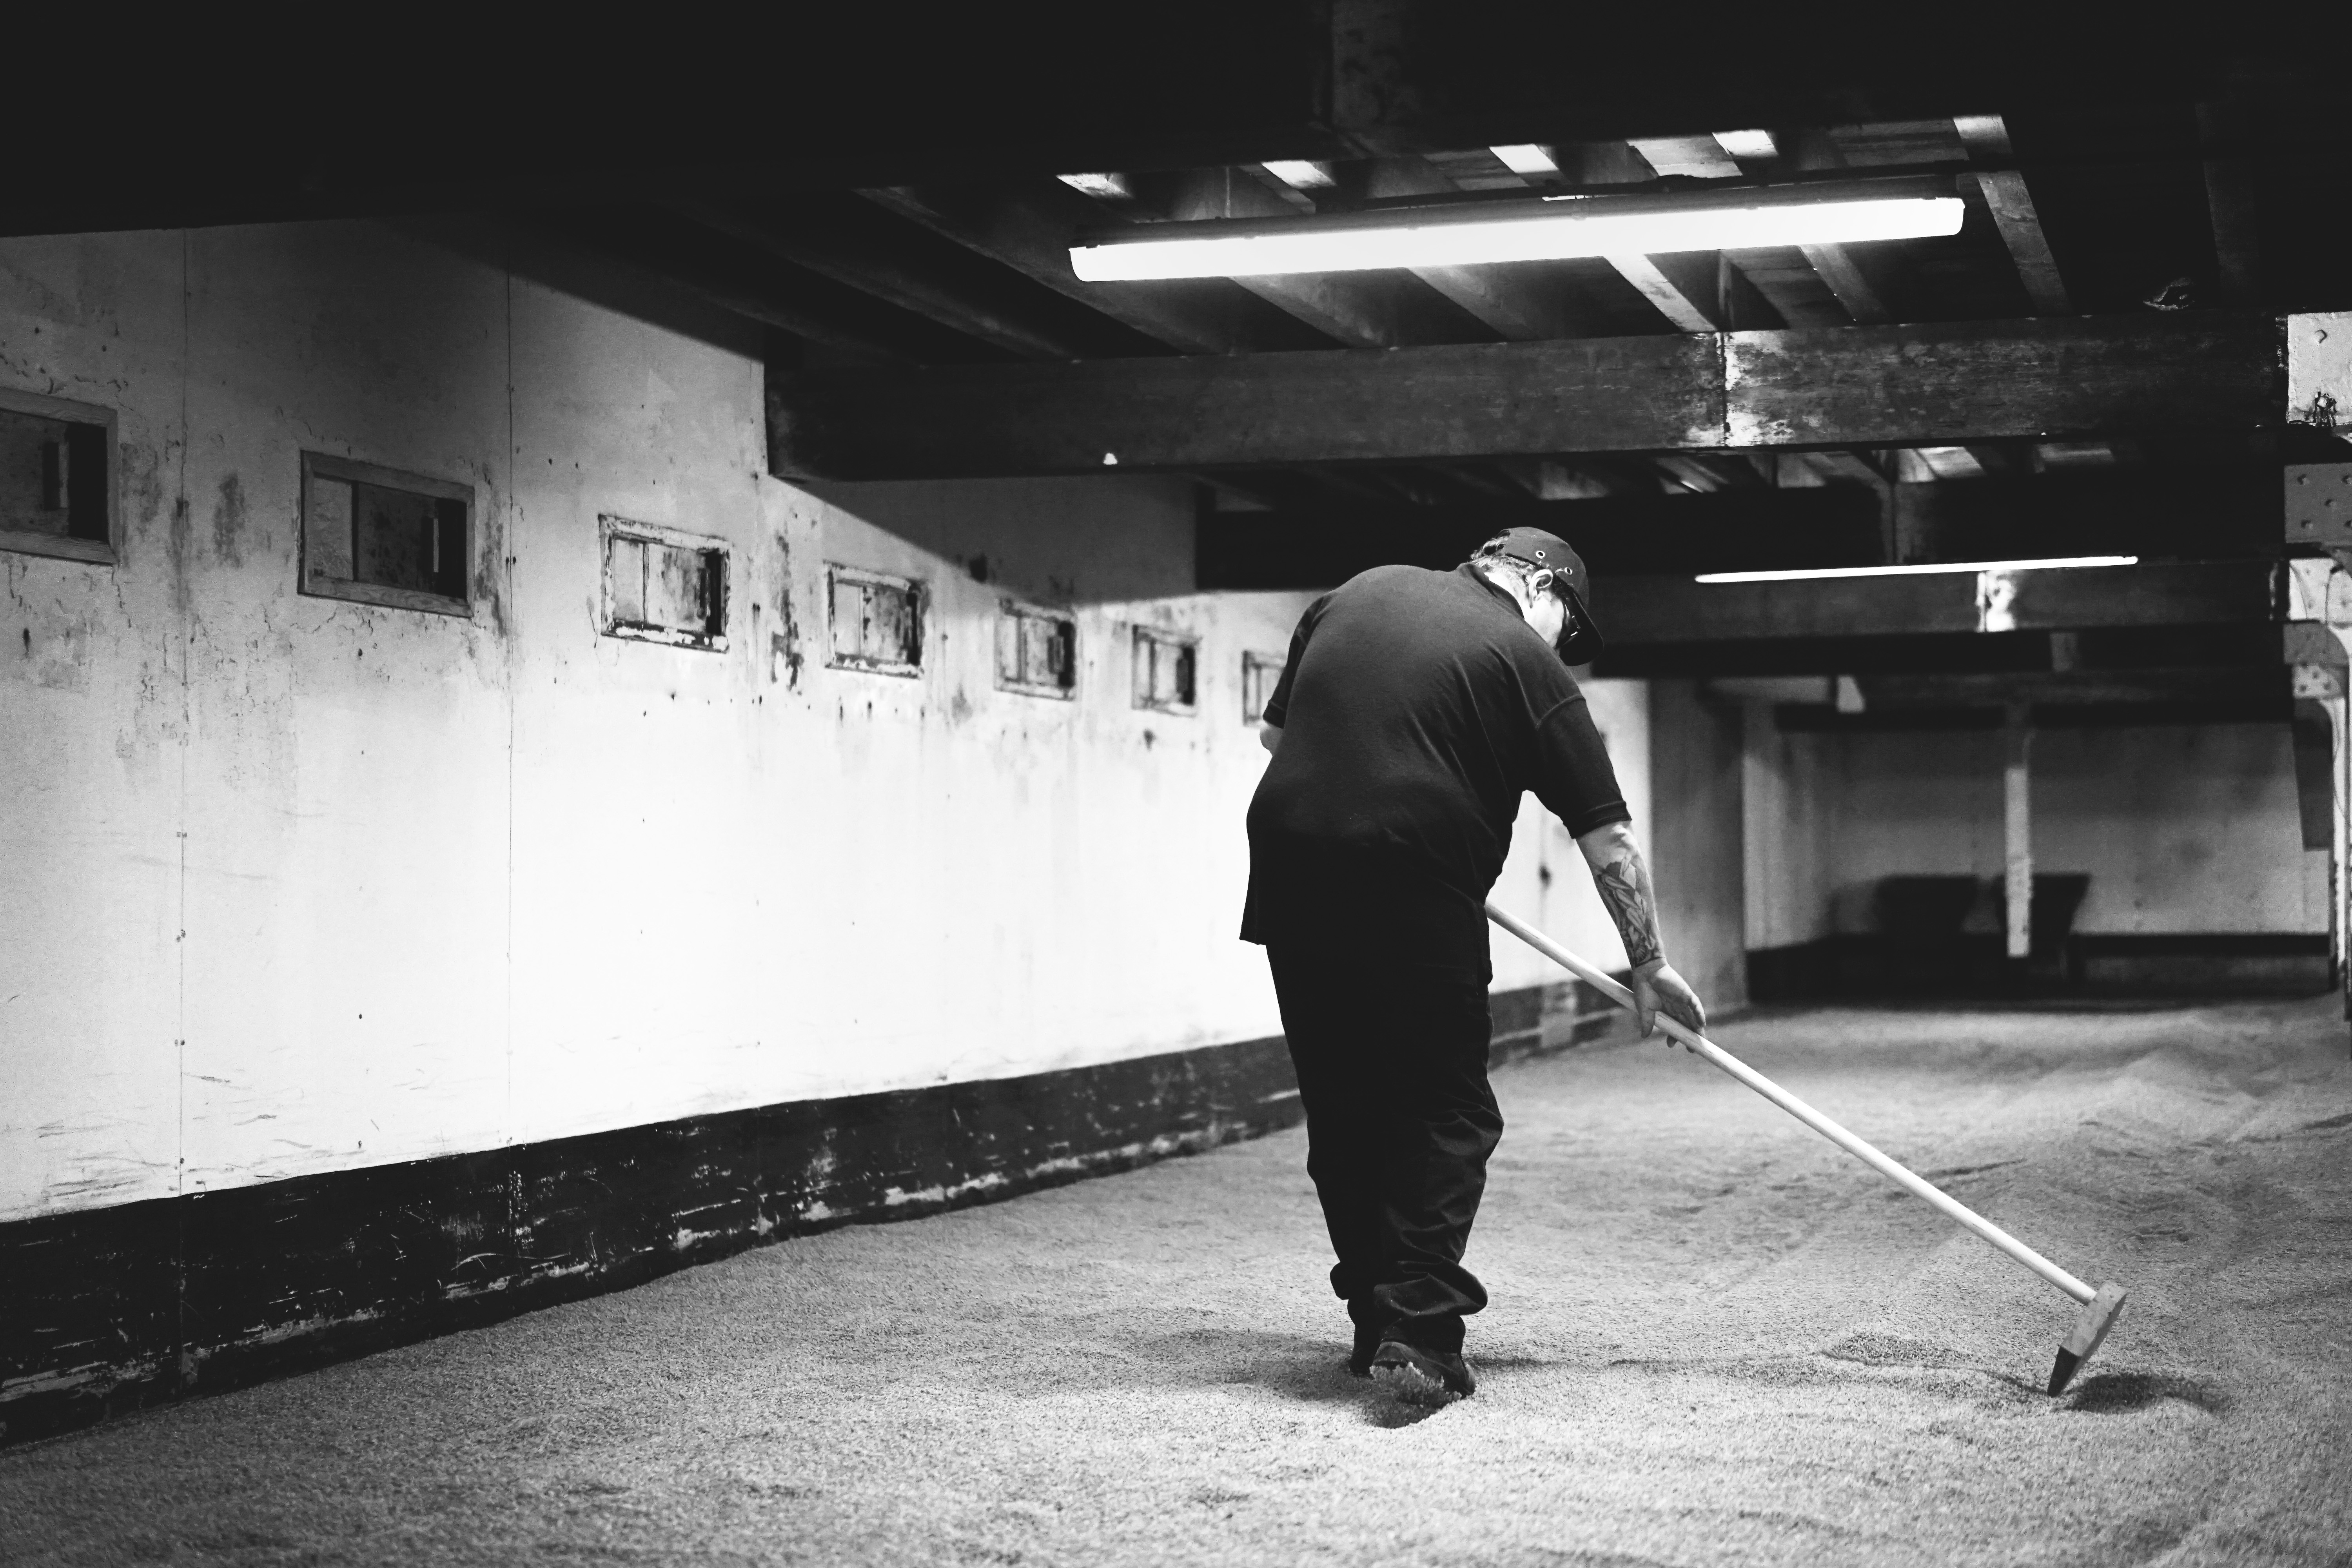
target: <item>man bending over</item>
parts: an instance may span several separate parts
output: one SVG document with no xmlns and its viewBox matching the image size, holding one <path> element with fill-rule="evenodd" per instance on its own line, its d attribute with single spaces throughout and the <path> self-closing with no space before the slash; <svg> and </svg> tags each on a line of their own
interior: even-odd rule
<svg viewBox="0 0 2352 1568">
<path fill-rule="evenodd" d="M 1487 1079 L 1489 949 L 1484 901 L 1502 867 L 1523 792 L 1532 790 L 1577 838 L 1631 960 L 1640 1032 L 1648 1036 L 1659 1011 L 1703 1030 L 1702 1005 L 1664 957 L 1650 879 L 1606 751 L 1568 664 L 1588 662 L 1602 646 L 1586 605 L 1584 564 L 1561 539 L 1521 527 L 1490 541 L 1451 574 L 1392 564 L 1365 572 L 1310 605 L 1298 625 L 1261 735 L 1273 756 L 1247 813 L 1252 873 L 1242 937 L 1265 945 L 1308 1126 L 1308 1163 L 1338 1260 L 1329 1276 L 1355 1326 L 1351 1371 L 1381 1379 L 1404 1397 L 1438 1404 L 1473 1393 L 1475 1379 L 1462 1353 L 1465 1317 L 1485 1307 L 1486 1291 L 1461 1262 L 1502 1121 Z"/>
</svg>

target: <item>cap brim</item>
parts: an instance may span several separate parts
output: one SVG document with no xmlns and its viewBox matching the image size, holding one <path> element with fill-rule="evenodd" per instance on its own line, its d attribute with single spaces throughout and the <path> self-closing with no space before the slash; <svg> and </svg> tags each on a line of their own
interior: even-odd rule
<svg viewBox="0 0 2352 1568">
<path fill-rule="evenodd" d="M 1605 651 L 1606 644 L 1582 598 L 1574 588 L 1562 582 L 1560 589 L 1574 612 L 1577 629 L 1562 644 L 1559 650 L 1564 661 L 1573 665 L 1591 664 Z"/>
</svg>

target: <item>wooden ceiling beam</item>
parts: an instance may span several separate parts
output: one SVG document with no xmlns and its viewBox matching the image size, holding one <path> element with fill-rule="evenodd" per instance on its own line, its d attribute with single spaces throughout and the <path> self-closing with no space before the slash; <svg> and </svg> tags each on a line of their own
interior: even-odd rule
<svg viewBox="0 0 2352 1568">
<path fill-rule="evenodd" d="M 1121 221 L 1097 204 L 1055 181 L 1020 187 L 883 187 L 860 192 L 866 200 L 1182 353 L 1214 354 L 1320 346 L 1229 280 L 1215 279 L 1097 284 L 1079 280 L 1070 268 L 1068 252 L 1083 230 Z"/>
<path fill-rule="evenodd" d="M 1730 254 L 1710 250 L 1654 255 L 1621 254 L 1606 258 L 1618 273 L 1679 330 L 1687 332 L 1769 330 L 1790 323 Z"/>
<path fill-rule="evenodd" d="M 1680 332 L 1703 333 L 1719 330 L 1717 310 L 1687 272 L 1670 274 L 1660 263 L 1684 259 L 1628 253 L 1609 255 L 1605 260 Z"/>
<path fill-rule="evenodd" d="M 1837 243 L 1801 246 L 1802 254 L 1856 324 L 1881 325 L 1893 320 L 1892 313 L 1878 290 L 1855 262 L 1845 246 Z"/>
<path fill-rule="evenodd" d="M 1466 495 L 1431 506 L 1315 494 L 1283 469 L 1254 475 L 1280 494 L 1221 535 L 1202 534 L 1202 587 L 1325 587 L 1383 561 L 1449 566 L 1477 542 L 1515 524 L 1545 527 L 1571 542 L 1603 584 L 1598 606 L 1606 622 L 1622 596 L 1611 578 L 1706 572 L 1877 565 L 1885 563 L 1881 505 L 1865 487 L 1841 484 L 1801 489 L 1738 485 L 1698 495 L 1663 488 L 1653 476 L 1622 493 L 1547 500 L 1534 494 Z M 2109 472 L 1903 488 L 1927 505 L 1904 561 L 1933 563 L 2133 552 L 2152 563 L 2257 561 L 2274 546 L 2279 531 L 2276 468 L 2245 463 L 2185 474 Z M 2126 657 L 2127 638 L 2111 638 L 2104 657 Z"/>
<path fill-rule="evenodd" d="M 1034 359 L 1072 359 L 1100 351 L 1100 344 L 1027 318 L 931 273 L 878 236 L 857 226 L 814 222 L 782 208 L 772 214 L 705 199 L 676 198 L 670 205 L 683 216 L 755 248 L 1019 357 Z"/>
<path fill-rule="evenodd" d="M 1697 333 L 1722 330 L 1714 288 L 1701 286 L 1697 275 L 1698 256 L 1652 257 L 1636 253 L 1612 254 L 1603 258 L 1678 332 Z M 1646 184 L 1659 177 L 1656 166 L 1631 142 L 1596 141 L 1560 150 L 1570 160 L 1563 166 L 1580 186 Z"/>
<path fill-rule="evenodd" d="M 1867 499 L 1839 491 L 1728 490 L 1702 495 L 1666 492 L 1654 482 L 1641 493 L 1604 500 L 1540 501 L 1522 494 L 1500 498 L 1472 495 L 1433 506 L 1386 508 L 1302 500 L 1265 511 L 1207 519 L 1200 535 L 1200 579 L 1202 588 L 1329 587 L 1367 567 L 1394 561 L 1442 569 L 1460 562 L 1482 541 L 1514 526 L 1536 526 L 1557 532 L 1576 546 L 1601 585 L 1595 606 L 1606 624 L 1615 590 L 1605 580 L 1612 574 L 1873 563 L 1877 558 L 1875 515 Z"/>
<path fill-rule="evenodd" d="M 1445 458 L 1785 447 L 1881 447 L 2195 430 L 2210 433 L 2276 429 L 2284 421 L 2284 369 L 2276 321 L 2249 312 L 2167 315 L 1424 346 L 1374 355 L 1326 352 L 1229 357 L 1142 358 L 887 373 L 774 370 L 771 461 L 782 477 L 902 478 L 1098 472 L 1108 467 L 1181 469 L 1315 462 L 1410 463 Z"/>
<path fill-rule="evenodd" d="M 1612 648 L 1743 639 L 2025 631 L 2175 625 L 2257 625 L 2280 620 L 2276 562 L 2250 560 L 2011 572 L 2014 591 L 2004 624 L 1991 627 L 1983 619 L 1976 574 L 1811 579 L 1760 583 L 1697 584 L 1681 576 L 1623 580 L 1613 585 L 1605 619 Z"/>
<path fill-rule="evenodd" d="M 659 221 L 667 215 L 654 209 L 624 207 L 543 214 L 525 226 L 647 279 L 663 280 L 743 318 L 814 343 L 887 360 L 911 363 L 972 357 L 976 344 L 926 320 L 907 316 L 857 291 L 784 263 L 750 246 L 697 226 Z M 980 348 L 978 357 L 995 358 L 994 351 Z"/>
<path fill-rule="evenodd" d="M 1551 501 L 1655 494 L 1659 488 L 1647 472 L 1635 472 L 1632 464 L 1589 458 L 1571 463 L 1553 458 L 1502 458 L 1488 459 L 1490 467 L 1507 477 L 1535 500 Z"/>
<path fill-rule="evenodd" d="M 1652 460 L 1665 474 L 1671 483 L 1692 494 L 1712 494 L 1727 488 L 1722 477 L 1695 456 L 1671 453 L 1659 455 Z"/>
<path fill-rule="evenodd" d="M 1592 327 L 1589 316 L 1556 278 L 1549 288 L 1530 279 L 1525 268 L 1506 269 L 1489 266 L 1413 268 L 1412 275 L 1507 342 L 1587 335 Z M 1374 199 L 1454 193 L 1463 187 L 1442 169 L 1420 157 L 1393 157 L 1356 164 L 1347 171 L 1351 182 L 1360 184 L 1360 196 Z M 1482 188 L 1503 188 L 1503 180 L 1523 181 L 1497 163 L 1481 182 Z"/>
<path fill-rule="evenodd" d="M 1604 259 L 1679 332 L 1769 329 L 1787 324 L 1782 314 L 1763 294 L 1733 257 L 1717 251 L 1653 255 L 1622 253 Z M 1589 142 L 1566 151 L 1580 185 L 1644 184 L 1665 174 L 1701 178 L 1737 177 L 1742 169 L 1711 135 L 1650 138 L 1621 142 Z"/>
<path fill-rule="evenodd" d="M 2207 152 L 2202 166 L 2217 263 L 2217 294 L 2223 306 L 2249 307 L 2260 304 L 2262 292 L 2255 165 L 2242 151 L 2241 109 L 2229 102 L 2209 102 L 2199 105 L 2200 132 Z"/>
<path fill-rule="evenodd" d="M 1805 259 L 1854 323 L 1867 325 L 1884 324 L 1894 319 L 1881 289 L 1865 272 L 1844 244 L 1822 244 L 1799 247 Z M 1801 129 L 1783 130 L 1775 140 L 1780 154 L 1776 166 L 1791 171 L 1815 171 L 1849 166 L 1848 157 L 1831 131 Z M 1760 165 L 1742 165 L 1750 173 L 1761 172 Z"/>
<path fill-rule="evenodd" d="M 2297 117 L 2283 139 L 2326 138 L 2336 99 L 2328 53 L 2294 30 L 2214 24 L 2186 47 L 2177 28 L 2103 26 L 2076 39 L 2063 20 L 2042 18 L 2035 47 L 2004 26 L 1948 29 L 1925 51 L 1905 28 L 1795 26 L 1767 14 L 1707 29 L 1705 47 L 1662 51 L 1654 14 L 1517 0 L 1332 0 L 1316 5 L 1192 0 L 1176 26 L 1161 6 L 962 7 L 909 25 L 901 7 L 775 7 L 746 19 L 718 49 L 688 29 L 587 30 L 552 39 L 521 23 L 487 23 L 455 51 L 386 37 L 364 15 L 318 16 L 305 27 L 306 56 L 337 67 L 305 76 L 284 71 L 281 30 L 261 16 L 209 16 L 201 26 L 128 30 L 94 52 L 33 18 L 12 37 L 16 58 L 42 61 L 12 89 L 16 123 L 73 128 L 0 187 L 0 232 L 29 233 L 410 214 L 488 205 L 615 203 L 698 183 L 702 189 L 827 190 L 1006 176 L 1674 134 L 1699 127 L 1826 123 L 1963 113 L 1983 104 L 2082 115 L 2198 102 L 2234 79 Z M 410 102 L 423 80 L 462 114 L 364 113 L 352 105 Z M 174 84 L 205 83 L 205 112 L 192 117 Z"/>
<path fill-rule="evenodd" d="M 1464 334 L 1449 331 L 1442 314 L 1449 308 L 1415 278 L 1386 273 L 1336 273 L 1236 278 L 1231 281 L 1343 346 L 1362 349 L 1392 349 L 1416 343 L 1459 341 Z M 1188 171 L 1165 184 L 1168 217 L 1176 221 L 1234 217 L 1255 218 L 1296 216 L 1295 209 L 1244 170 L 1226 167 Z"/>
<path fill-rule="evenodd" d="M 2039 214 L 2022 172 L 2013 167 L 1994 166 L 1977 171 L 1975 180 L 2014 263 L 2034 315 L 2051 316 L 2072 314 L 2073 307 L 2058 265 L 2043 232 Z M 1973 160 L 2002 165 L 2014 156 L 2004 121 L 1998 115 L 1955 116 L 1954 127 Z"/>
</svg>

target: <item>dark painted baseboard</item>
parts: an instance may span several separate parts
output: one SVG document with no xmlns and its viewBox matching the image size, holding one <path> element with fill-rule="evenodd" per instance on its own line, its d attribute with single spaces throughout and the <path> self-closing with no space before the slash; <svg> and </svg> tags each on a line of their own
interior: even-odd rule
<svg viewBox="0 0 2352 1568">
<path fill-rule="evenodd" d="M 2245 933 L 2115 935 L 2083 933 L 2069 939 L 2066 959 L 2070 979 L 2095 986 L 2125 987 L 2154 994 L 2315 994 L 2330 989 L 2334 979 L 2329 939 L 2323 933 Z"/>
<path fill-rule="evenodd" d="M 1017 1078 L 765 1107 L 483 1152 L 0 1224 L 0 1444 L 32 1439 L 188 1394 L 215 1392 L 633 1284 L 760 1244 L 854 1222 L 908 1218 L 997 1199 L 1275 1131 L 1300 1119 L 1287 1051 L 1278 1037 Z M 1597 1037 L 1615 1010 L 1578 983 L 1496 994 L 1493 1059 L 1499 1062 Z"/>
<path fill-rule="evenodd" d="M 2082 994 L 2128 996 L 2305 996 L 2327 992 L 2335 980 L 2328 940 L 2323 933 L 2070 934 L 2057 949 L 2021 966 L 2003 957 L 2001 939 L 1996 934 L 1965 933 L 1923 941 L 1860 934 L 1841 935 L 1747 953 L 1749 996 L 1759 1003 L 1822 1001 L 1875 997 L 1953 998 Z"/>
</svg>

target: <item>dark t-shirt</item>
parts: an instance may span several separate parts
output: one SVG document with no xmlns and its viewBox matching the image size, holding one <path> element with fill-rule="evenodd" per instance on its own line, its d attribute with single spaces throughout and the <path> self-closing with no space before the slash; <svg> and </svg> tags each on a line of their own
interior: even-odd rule
<svg viewBox="0 0 2352 1568">
<path fill-rule="evenodd" d="M 1247 813 L 1253 869 L 1241 936 L 1251 942 L 1345 947 L 1378 957 L 1489 975 L 1484 901 L 1502 867 L 1523 792 L 1531 789 L 1575 836 L 1631 816 L 1576 679 L 1507 595 L 1466 565 L 1447 574 L 1393 564 L 1365 572 L 1308 606 L 1293 637 L 1287 664 L 1264 714 L 1283 733 Z"/>
</svg>

